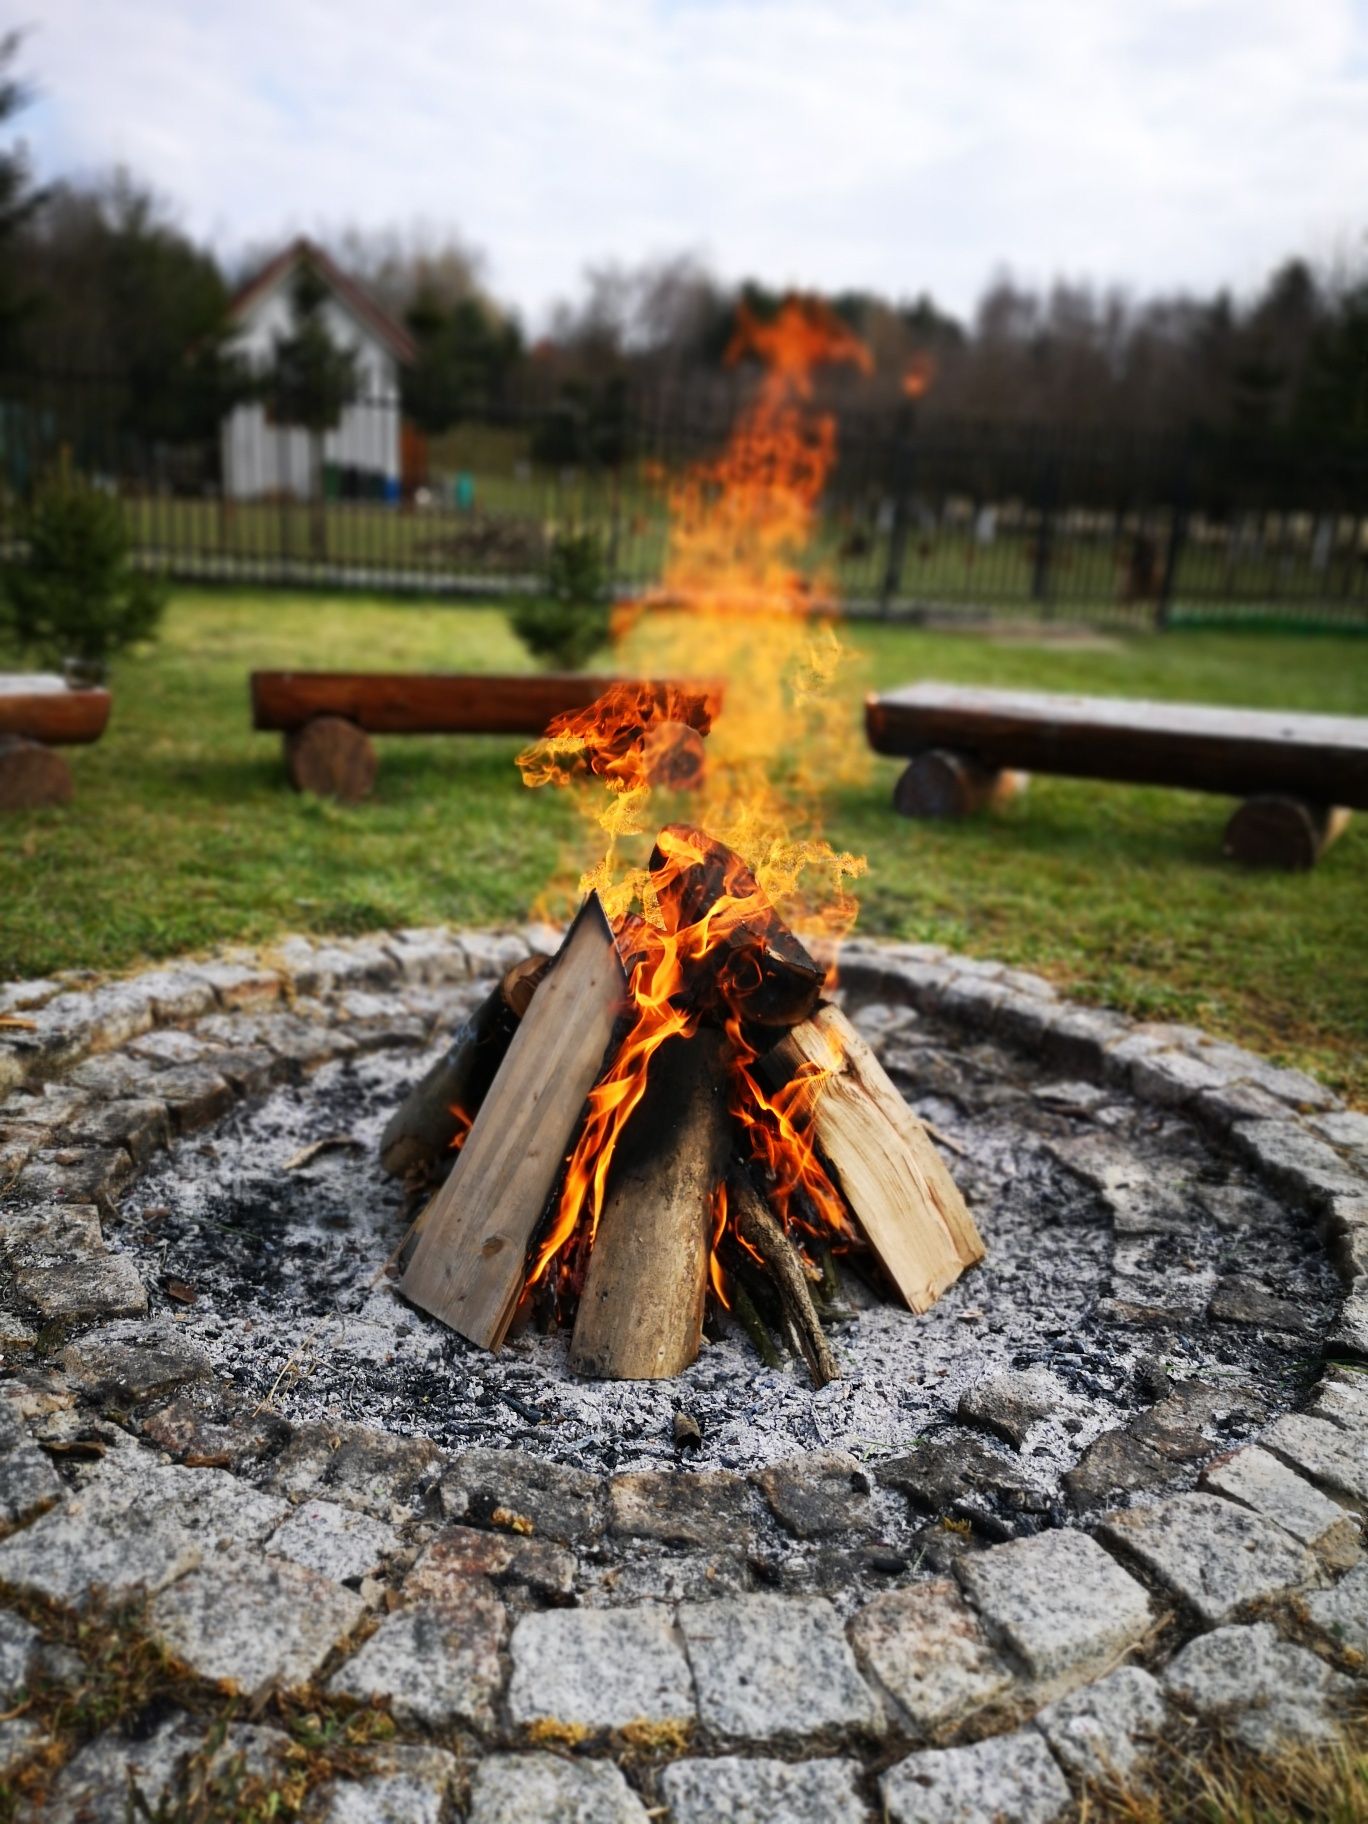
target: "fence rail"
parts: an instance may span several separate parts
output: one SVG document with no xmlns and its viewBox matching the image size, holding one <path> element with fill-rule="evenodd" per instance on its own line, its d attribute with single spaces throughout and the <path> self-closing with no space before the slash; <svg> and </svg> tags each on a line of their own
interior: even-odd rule
<svg viewBox="0 0 1368 1824">
<path fill-rule="evenodd" d="M 155 399 L 100 377 L 0 376 L 0 548 L 9 561 L 23 561 L 23 505 L 38 477 L 64 459 L 122 500 L 137 562 L 177 580 L 471 594 L 536 590 L 558 529 L 592 527 L 600 533 L 615 589 L 634 593 L 658 583 L 668 548 L 668 479 L 721 448 L 742 391 L 735 385 L 645 393 L 518 393 L 485 406 L 439 437 L 418 435 L 393 396 L 357 400 L 322 438 L 284 421 L 266 396 L 224 410 L 203 394 L 159 388 Z M 1368 627 L 1368 445 L 1329 447 L 1286 437 L 1149 436 L 1081 429 L 953 423 L 901 408 L 884 416 L 845 413 L 807 562 L 850 613 L 1022 616 L 1141 627 L 1198 619 Z"/>
</svg>

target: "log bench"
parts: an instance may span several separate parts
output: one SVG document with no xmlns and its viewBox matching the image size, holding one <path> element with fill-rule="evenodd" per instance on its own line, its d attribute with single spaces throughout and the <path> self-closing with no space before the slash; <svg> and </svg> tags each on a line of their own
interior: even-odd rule
<svg viewBox="0 0 1368 1824">
<path fill-rule="evenodd" d="M 296 790 L 356 803 L 370 795 L 378 768 L 371 735 L 493 734 L 539 737 L 556 714 L 589 706 L 617 679 L 591 674 L 421 674 L 254 671 L 250 679 L 253 727 L 282 733 L 287 774 Z M 720 702 L 720 685 L 702 682 L 689 687 L 708 697 L 714 710 Z"/>
<path fill-rule="evenodd" d="M 1267 712 L 1189 704 L 979 689 L 927 682 L 867 698 L 865 728 L 874 751 L 910 760 L 894 789 L 894 807 L 903 815 L 922 818 L 956 818 L 1008 797 L 1025 782 L 1014 770 L 1185 789 L 1239 797 L 1242 801 L 1225 826 L 1224 853 L 1252 865 L 1311 868 L 1347 824 L 1350 808 L 1368 809 L 1368 719 L 1288 712 Z"/>
<path fill-rule="evenodd" d="M 112 698 L 105 688 L 70 689 L 61 677 L 47 674 L 0 674 L 0 812 L 41 808 L 68 803 L 73 795 L 72 773 L 64 757 L 53 750 L 59 746 L 89 744 L 101 738 L 109 718 Z"/>
</svg>

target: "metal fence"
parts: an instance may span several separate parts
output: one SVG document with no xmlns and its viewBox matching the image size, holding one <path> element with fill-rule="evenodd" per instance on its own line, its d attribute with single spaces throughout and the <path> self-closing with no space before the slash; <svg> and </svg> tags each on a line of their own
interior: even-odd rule
<svg viewBox="0 0 1368 1824">
<path fill-rule="evenodd" d="M 669 480 L 722 447 L 745 386 L 736 380 L 628 393 L 624 388 L 510 392 L 438 436 L 421 437 L 392 396 L 357 400 L 321 439 L 282 419 L 267 395 L 229 407 L 188 389 L 139 390 L 120 381 L 29 375 L 0 379 L 0 545 L 9 561 L 24 560 L 24 502 L 45 470 L 66 461 L 122 501 L 137 562 L 177 580 L 482 595 L 537 590 L 558 531 L 589 528 L 599 533 L 615 589 L 635 594 L 660 581 L 669 538 Z M 1239 621 L 1368 628 L 1368 446 L 1327 446 L 1292 437 L 1156 436 L 1076 429 L 949 422 L 903 407 L 883 415 L 845 411 L 809 555 L 815 589 L 855 614 L 1050 619 L 1130 626 Z"/>
</svg>

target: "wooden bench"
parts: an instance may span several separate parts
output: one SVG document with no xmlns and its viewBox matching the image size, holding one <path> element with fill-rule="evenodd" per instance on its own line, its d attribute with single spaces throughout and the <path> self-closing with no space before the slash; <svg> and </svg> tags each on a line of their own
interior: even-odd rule
<svg viewBox="0 0 1368 1824">
<path fill-rule="evenodd" d="M 960 817 L 1007 796 L 1022 783 L 1013 770 L 1204 791 L 1242 798 L 1225 829 L 1225 854 L 1254 865 L 1310 868 L 1346 825 L 1351 808 L 1368 809 L 1368 719 L 1288 712 L 1265 712 L 1186 704 L 965 688 L 928 682 L 867 698 L 865 728 L 874 751 L 911 760 L 894 788 L 895 809 L 910 817 Z"/>
<path fill-rule="evenodd" d="M 69 689 L 61 677 L 44 674 L 0 674 L 0 812 L 40 808 L 68 803 L 73 795 L 72 773 L 65 759 L 53 749 L 58 746 L 89 744 L 101 738 L 110 716 L 111 698 L 107 689 Z"/>
<path fill-rule="evenodd" d="M 618 679 L 592 674 L 401 674 L 255 671 L 250 678 L 253 727 L 283 733 L 287 773 L 295 789 L 354 803 L 370 795 L 378 767 L 371 735 L 493 734 L 539 736 L 558 713 L 588 707 Z M 681 686 L 705 698 L 714 712 L 721 702 L 721 687 L 713 682 Z"/>
</svg>

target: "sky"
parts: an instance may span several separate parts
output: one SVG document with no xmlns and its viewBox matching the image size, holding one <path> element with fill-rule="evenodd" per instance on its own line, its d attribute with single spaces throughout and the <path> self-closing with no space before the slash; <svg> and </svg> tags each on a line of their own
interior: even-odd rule
<svg viewBox="0 0 1368 1824">
<path fill-rule="evenodd" d="M 1368 0 L 788 0 L 446 0 L 420 7 L 376 0 L 42 0 L 24 55 L 40 94 L 22 126 L 40 176 L 89 175 L 121 162 L 172 200 L 183 226 L 227 255 L 324 224 L 455 230 L 487 254 L 486 282 L 536 329 L 553 299 L 574 293 L 585 265 L 693 251 L 725 278 L 917 295 L 966 313 L 995 269 L 1034 283 L 1087 278 L 1144 293 L 1173 288 L 1250 290 L 1287 253 L 1333 258 L 1368 245 Z"/>
</svg>

